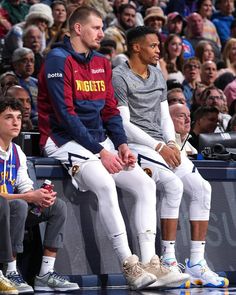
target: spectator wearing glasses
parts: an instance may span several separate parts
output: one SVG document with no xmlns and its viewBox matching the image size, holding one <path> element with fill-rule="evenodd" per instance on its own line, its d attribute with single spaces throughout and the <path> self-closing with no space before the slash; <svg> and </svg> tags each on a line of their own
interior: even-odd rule
<svg viewBox="0 0 236 295">
<path fill-rule="evenodd" d="M 170 106 L 174 104 L 182 104 L 186 105 L 186 100 L 184 96 L 184 94 L 181 88 L 174 88 L 170 90 L 167 93 L 167 97 L 168 105 Z"/>
<path fill-rule="evenodd" d="M 16 75 L 20 86 L 27 90 L 30 96 L 32 112 L 31 113 L 31 119 L 33 123 L 33 124 L 37 126 L 38 118 L 37 106 L 38 86 L 38 81 L 36 78 L 32 77 L 32 75 L 34 71 L 34 54 L 32 50 L 28 48 L 23 47 L 17 49 L 13 52 L 12 59 L 13 66 L 14 70 L 14 72 Z"/>
<path fill-rule="evenodd" d="M 216 86 L 212 85 L 212 86 L 207 87 L 203 92 L 201 97 L 203 105 L 204 106 L 214 107 L 218 109 L 219 113 L 217 126 L 215 130 L 215 132 L 225 132 L 227 128 L 229 121 L 231 118 L 227 111 L 227 104 L 225 96 L 222 90 L 218 89 Z"/>
<path fill-rule="evenodd" d="M 200 63 L 198 59 L 193 57 L 186 60 L 185 61 L 183 67 L 183 73 L 185 78 L 182 84 L 184 89 L 184 95 L 186 99 L 187 106 L 190 108 L 193 92 L 196 87 L 197 83 L 200 82 Z"/>
</svg>

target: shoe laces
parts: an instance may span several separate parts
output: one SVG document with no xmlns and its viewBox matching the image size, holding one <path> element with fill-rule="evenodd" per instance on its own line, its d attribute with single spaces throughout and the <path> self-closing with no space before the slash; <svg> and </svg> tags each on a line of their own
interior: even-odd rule
<svg viewBox="0 0 236 295">
<path fill-rule="evenodd" d="M 143 271 L 141 265 L 141 264 L 142 263 L 139 262 L 135 263 L 135 264 L 131 266 L 126 268 L 125 266 L 124 270 L 125 268 L 125 273 L 130 276 L 137 277 L 135 276 L 139 276 L 141 275 Z"/>
<path fill-rule="evenodd" d="M 8 279 L 12 282 L 18 284 L 25 284 L 25 282 L 21 275 L 18 273 L 14 271 L 15 272 L 10 272 L 8 275 Z"/>
<path fill-rule="evenodd" d="M 173 271 L 177 271 L 181 273 L 183 272 L 181 271 L 185 269 L 185 266 L 181 263 L 177 263 L 179 262 L 175 261 L 169 264 L 170 263 L 167 263 L 164 259 L 163 261 L 163 257 L 161 257 L 161 261 L 160 259 L 161 265 L 164 269 L 165 267 L 165 272 L 166 270 Z"/>
<path fill-rule="evenodd" d="M 50 278 L 51 277 L 58 280 L 62 282 L 66 282 L 67 280 L 64 276 L 57 274 L 59 273 L 53 272 L 50 274 Z"/>
<path fill-rule="evenodd" d="M 161 271 L 163 273 L 168 273 L 170 271 L 168 267 L 166 267 L 166 266 L 161 259 L 157 258 L 159 259 L 152 260 L 150 264 L 151 266 L 159 271 Z"/>
<path fill-rule="evenodd" d="M 185 270 L 185 266 L 181 263 L 176 262 L 174 263 L 169 265 L 169 268 L 172 270 L 177 271 L 181 273 Z"/>
</svg>

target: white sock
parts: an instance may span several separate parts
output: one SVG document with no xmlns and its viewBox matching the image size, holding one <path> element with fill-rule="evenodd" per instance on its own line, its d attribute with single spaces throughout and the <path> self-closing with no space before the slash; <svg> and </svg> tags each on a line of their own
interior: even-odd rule
<svg viewBox="0 0 236 295">
<path fill-rule="evenodd" d="M 56 258 L 55 257 L 43 256 L 42 259 L 41 267 L 40 271 L 39 276 L 42 276 L 49 272 L 52 272 L 54 270 L 54 266 Z"/>
<path fill-rule="evenodd" d="M 126 233 L 122 233 L 120 234 L 114 235 L 111 239 L 112 244 L 115 251 L 118 257 L 122 265 L 123 263 L 126 259 L 132 255 L 131 251 L 128 244 L 127 234 Z"/>
<path fill-rule="evenodd" d="M 198 263 L 199 262 L 204 259 L 205 247 L 205 241 L 191 241 L 190 252 L 190 265 L 194 265 Z"/>
<path fill-rule="evenodd" d="M 175 252 L 175 241 L 172 241 L 162 240 L 162 253 L 163 261 L 168 262 L 170 264 L 177 261 L 176 259 Z"/>
<path fill-rule="evenodd" d="M 151 258 L 155 255 L 155 244 L 156 234 L 152 232 L 148 232 L 148 231 L 144 233 L 138 234 L 138 238 L 141 255 L 141 261 L 142 263 L 146 263 L 150 262 Z"/>
<path fill-rule="evenodd" d="M 11 261 L 13 262 L 8 262 L 7 266 L 6 275 L 7 275 L 12 272 L 14 272 L 18 273 L 17 270 L 16 264 L 16 260 Z"/>
</svg>

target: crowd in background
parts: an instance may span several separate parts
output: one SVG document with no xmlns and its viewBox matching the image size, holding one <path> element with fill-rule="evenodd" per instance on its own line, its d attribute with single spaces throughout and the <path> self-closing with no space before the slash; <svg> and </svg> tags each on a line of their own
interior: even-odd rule
<svg viewBox="0 0 236 295">
<path fill-rule="evenodd" d="M 233 0 L 141 0 L 115 0 L 111 1 L 105 0 L 100 1 L 96 0 L 44 0 L 40 2 L 36 0 L 23 1 L 19 0 L 2 0 L 0 11 L 0 54 L 1 68 L 0 84 L 2 93 L 22 97 L 18 92 L 24 93 L 25 114 L 23 128 L 29 130 L 37 130 L 37 103 L 38 85 L 37 76 L 45 56 L 56 43 L 61 41 L 65 35 L 70 35 L 67 22 L 72 11 L 79 6 L 86 5 L 92 6 L 99 10 L 103 17 L 105 37 L 102 41 L 99 51 L 109 59 L 113 68 L 129 59 L 126 44 L 126 32 L 133 27 L 143 25 L 153 28 L 157 33 L 160 44 L 160 56 L 158 64 L 167 82 L 169 103 L 182 103 L 187 105 L 191 114 L 193 136 L 197 136 L 201 133 L 235 131 L 236 95 L 236 31 L 235 4 Z M 218 115 L 212 118 L 211 114 L 217 112 L 214 108 L 218 109 Z M 196 111 L 201 106 L 200 117 Z"/>
</svg>

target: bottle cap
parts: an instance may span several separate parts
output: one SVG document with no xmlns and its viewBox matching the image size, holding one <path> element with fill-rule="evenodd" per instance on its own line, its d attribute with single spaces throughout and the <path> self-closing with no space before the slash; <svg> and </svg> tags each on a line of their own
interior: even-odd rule
<svg viewBox="0 0 236 295">
<path fill-rule="evenodd" d="M 51 185 L 52 182 L 50 180 L 46 179 L 44 180 L 44 184 L 49 185 Z"/>
</svg>

